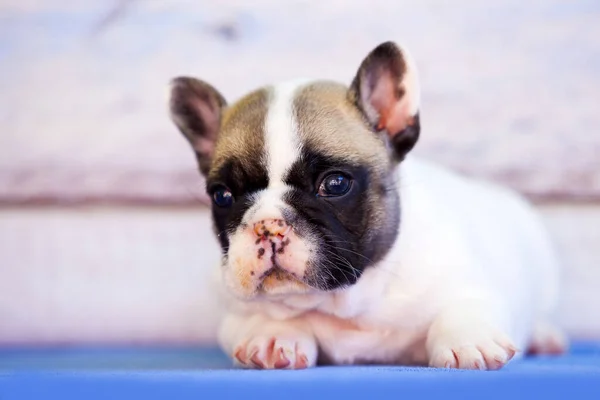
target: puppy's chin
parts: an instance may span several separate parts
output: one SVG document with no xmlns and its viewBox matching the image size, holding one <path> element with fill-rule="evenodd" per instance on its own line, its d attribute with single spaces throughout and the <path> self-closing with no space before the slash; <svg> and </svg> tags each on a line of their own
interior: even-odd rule
<svg viewBox="0 0 600 400">
<path fill-rule="evenodd" d="M 296 294 L 304 294 L 312 292 L 315 290 L 302 281 L 280 269 L 277 269 L 264 278 L 258 288 L 257 292 L 259 295 L 272 296 Z"/>
<path fill-rule="evenodd" d="M 226 287 L 233 296 L 242 299 L 269 298 L 275 298 L 288 295 L 297 295 L 314 293 L 319 291 L 319 289 L 312 287 L 301 279 L 287 272 L 279 267 L 273 267 L 262 276 L 256 278 L 252 275 L 245 274 L 234 276 L 229 272 L 229 266 L 225 266 L 224 274 Z"/>
</svg>

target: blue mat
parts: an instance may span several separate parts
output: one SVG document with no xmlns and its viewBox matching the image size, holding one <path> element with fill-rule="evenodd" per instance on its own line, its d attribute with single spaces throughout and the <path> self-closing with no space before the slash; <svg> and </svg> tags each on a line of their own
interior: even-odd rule
<svg viewBox="0 0 600 400">
<path fill-rule="evenodd" d="M 440 398 L 447 399 L 591 399 L 600 400 L 600 344 L 575 344 L 569 354 L 561 357 L 531 357 L 512 363 L 501 371 L 493 372 L 439 370 L 423 368 L 389 367 L 322 367 L 301 371 L 253 371 L 231 370 L 230 362 L 223 354 L 214 349 L 164 348 L 138 349 L 0 349 L 0 400 L 19 399 L 219 399 L 259 399 L 272 398 L 313 400 L 321 398 L 418 399 Z"/>
</svg>

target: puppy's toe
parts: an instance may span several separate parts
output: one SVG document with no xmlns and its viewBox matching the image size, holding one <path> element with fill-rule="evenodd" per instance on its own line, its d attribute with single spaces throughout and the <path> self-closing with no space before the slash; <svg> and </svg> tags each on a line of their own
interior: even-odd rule
<svg viewBox="0 0 600 400">
<path fill-rule="evenodd" d="M 256 337 L 236 347 L 233 353 L 233 358 L 237 365 L 245 368 L 264 369 L 301 369 L 310 367 L 316 363 L 316 352 L 307 347 L 301 340 L 297 340 L 272 337 Z"/>
<path fill-rule="evenodd" d="M 465 334 L 465 339 L 460 341 L 441 341 L 436 345 L 431 353 L 429 366 L 439 368 L 455 368 L 477 370 L 496 370 L 504 366 L 513 358 L 517 351 L 512 342 L 503 335 L 493 335 L 485 336 L 477 335 L 476 340 L 468 340 Z"/>
</svg>

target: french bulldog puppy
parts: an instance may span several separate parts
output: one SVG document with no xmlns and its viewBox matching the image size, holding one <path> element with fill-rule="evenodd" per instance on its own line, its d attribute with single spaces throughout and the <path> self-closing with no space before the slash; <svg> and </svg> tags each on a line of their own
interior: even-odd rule
<svg viewBox="0 0 600 400">
<path fill-rule="evenodd" d="M 258 89 L 229 106 L 217 89 L 202 81 L 184 76 L 172 80 L 170 106 L 173 122 L 191 144 L 211 197 L 214 228 L 223 252 L 220 276 L 228 307 L 219 334 L 221 345 L 239 367 L 267 369 L 297 369 L 323 364 L 381 363 L 469 369 L 499 369 L 521 351 L 556 354 L 567 346 L 562 335 L 547 322 L 557 297 L 558 263 L 542 223 L 529 205 L 512 191 L 487 183 L 473 180 L 407 155 L 420 138 L 419 102 L 420 96 L 416 67 L 408 52 L 390 41 L 375 48 L 363 61 L 350 87 L 327 81 L 294 81 Z"/>
</svg>

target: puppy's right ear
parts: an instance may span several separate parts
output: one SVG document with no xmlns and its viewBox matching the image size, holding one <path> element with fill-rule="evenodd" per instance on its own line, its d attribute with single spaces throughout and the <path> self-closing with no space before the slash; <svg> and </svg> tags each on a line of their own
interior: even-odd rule
<svg viewBox="0 0 600 400">
<path fill-rule="evenodd" d="M 226 103 L 225 99 L 217 90 L 207 83 L 190 77 L 177 77 L 171 82 L 170 107 L 171 119 L 190 143 L 196 154 L 201 173 L 206 176 L 209 171 L 214 156 L 215 146 L 221 122 L 222 113 Z"/>
<path fill-rule="evenodd" d="M 420 132 L 419 109 L 420 93 L 415 64 L 407 51 L 393 42 L 385 42 L 374 49 L 363 61 L 349 91 L 349 98 L 361 111 L 374 130 L 379 132 L 384 131 L 391 148 L 393 157 L 397 161 L 402 161 L 407 153 L 413 148 L 419 137 Z"/>
</svg>

